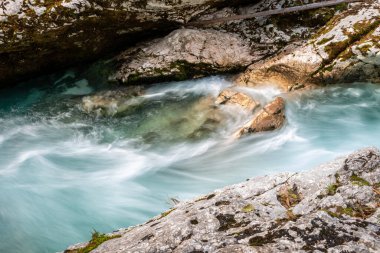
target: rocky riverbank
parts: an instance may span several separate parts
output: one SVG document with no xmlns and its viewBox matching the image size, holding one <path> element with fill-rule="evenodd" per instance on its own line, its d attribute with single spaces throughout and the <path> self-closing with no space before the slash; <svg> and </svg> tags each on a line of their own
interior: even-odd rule
<svg viewBox="0 0 380 253">
<path fill-rule="evenodd" d="M 237 72 L 249 67 L 235 79 L 237 85 L 250 86 L 270 84 L 275 84 L 287 91 L 317 85 L 322 85 L 340 82 L 366 81 L 375 82 L 380 82 L 379 59 L 380 48 L 378 44 L 380 11 L 380 5 L 378 1 L 371 0 L 298 13 L 277 16 L 264 17 L 251 20 L 234 21 L 195 29 L 183 29 L 177 30 L 165 37 L 149 43 L 126 51 L 118 57 L 121 66 L 112 78 L 124 84 L 177 80 L 181 80 L 218 73 Z M 201 17 L 200 20 L 231 16 L 235 14 L 254 13 L 273 7 L 282 8 L 297 5 L 295 1 L 284 1 L 268 0 L 252 6 L 235 9 L 227 8 L 214 14 Z"/>
<path fill-rule="evenodd" d="M 171 209 L 143 224 L 102 236 L 103 242 L 91 252 L 251 252 L 377 252 L 380 247 L 380 151 L 373 148 L 367 148 L 318 167 L 310 171 L 299 173 L 288 173 L 252 178 L 240 184 L 229 186 L 194 200 L 177 204 Z M 70 247 L 65 253 L 80 252 L 89 245 L 85 243 Z M 94 240 L 90 246 L 94 246 Z"/>
<path fill-rule="evenodd" d="M 0 86 L 4 86 L 16 80 L 24 79 L 31 76 L 83 62 L 96 59 L 108 52 L 113 52 L 118 49 L 126 47 L 145 38 L 167 33 L 179 27 L 190 20 L 202 14 L 211 12 L 226 5 L 233 6 L 247 1 L 202 0 L 194 1 L 185 0 L 179 1 L 143 0 L 128 1 L 120 0 L 47 0 L 43 1 L 15 0 L 5 0 L 0 2 Z"/>
<path fill-rule="evenodd" d="M 261 104 L 242 91 L 242 87 L 251 87 L 268 84 L 277 86 L 286 92 L 345 82 L 365 82 L 380 83 L 380 4 L 378 0 L 369 0 L 303 12 L 187 28 L 186 23 L 191 20 L 199 21 L 298 5 L 299 1 L 264 0 L 249 6 L 238 6 L 248 1 L 122 1 L 89 1 L 83 0 L 37 1 L 7 0 L 0 4 L 0 86 L 46 71 L 93 59 L 118 48 L 126 49 L 111 60 L 116 66 L 108 80 L 120 84 L 119 89 L 74 98 L 82 112 L 99 117 L 115 117 L 144 103 L 144 91 L 149 83 L 197 78 L 220 73 L 232 74 L 233 86 L 224 90 L 216 97 L 201 97 L 181 119 L 176 118 L 167 124 L 188 124 L 184 121 L 191 119 L 186 138 L 200 138 L 213 131 L 224 122 L 223 106 L 236 106 L 248 113 L 247 123 L 230 135 L 236 139 L 251 134 L 279 129 L 286 123 L 286 101 L 279 96 L 267 104 Z M 66 252 L 130 252 L 292 252 L 296 251 L 349 252 L 376 252 L 380 247 L 379 203 L 380 195 L 380 152 L 373 148 L 368 148 L 310 171 L 301 173 L 288 173 L 251 179 L 241 184 L 230 186 L 195 200 L 179 204 L 144 224 L 105 235 L 94 232 L 92 241 L 70 247 Z M 143 139 L 155 139 L 154 133 L 150 133 Z"/>
</svg>

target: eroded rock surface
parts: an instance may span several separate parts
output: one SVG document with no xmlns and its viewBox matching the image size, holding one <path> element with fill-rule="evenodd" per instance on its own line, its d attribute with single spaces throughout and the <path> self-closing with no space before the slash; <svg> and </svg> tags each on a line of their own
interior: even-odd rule
<svg viewBox="0 0 380 253">
<path fill-rule="evenodd" d="M 282 127 L 285 121 L 285 102 L 283 98 L 278 97 L 268 104 L 260 111 L 254 116 L 252 120 L 242 127 L 238 132 L 233 135 L 238 138 L 246 134 L 263 132 L 276 130 Z"/>
<path fill-rule="evenodd" d="M 232 72 L 245 69 L 248 65 L 273 55 L 288 44 L 308 38 L 320 27 L 327 23 L 335 14 L 340 12 L 339 8 L 324 8 L 322 9 L 287 15 L 265 17 L 254 19 L 215 24 L 203 27 L 182 29 L 176 31 L 164 38 L 126 51 L 118 58 L 123 64 L 112 78 L 124 83 L 165 81 L 170 80 L 180 80 L 223 72 Z M 199 21 L 250 13 L 299 5 L 297 1 L 266 0 L 247 7 L 233 8 L 228 7 L 216 12 L 212 12 L 199 18 Z"/>
<path fill-rule="evenodd" d="M 380 248 L 380 154 L 378 149 L 368 148 L 318 167 L 313 170 L 301 173 L 282 173 L 277 175 L 252 178 L 243 183 L 226 187 L 203 197 L 191 201 L 180 203 L 170 210 L 156 217 L 144 224 L 117 231 L 113 234 L 122 236 L 105 242 L 92 252 L 99 253 L 114 252 L 271 252 L 378 252 Z M 71 247 L 71 252 L 75 252 L 76 247 Z"/>
<path fill-rule="evenodd" d="M 223 90 L 218 96 L 215 102 L 218 105 L 238 105 L 245 109 L 246 110 L 252 112 L 261 105 L 253 99 L 253 98 L 246 94 L 242 92 L 239 92 L 230 88 Z"/>
<path fill-rule="evenodd" d="M 181 80 L 223 72 L 232 72 L 240 70 L 252 63 L 251 51 L 248 43 L 235 34 L 222 32 L 211 30 L 180 29 L 173 32 L 163 39 L 153 42 L 146 46 L 127 51 L 118 58 L 124 63 L 113 78 L 123 83 L 146 82 L 154 82 L 166 80 Z"/>
<path fill-rule="evenodd" d="M 86 60 L 91 60 L 106 52 L 122 46 L 127 46 L 141 38 L 159 31 L 171 31 L 195 17 L 213 8 L 237 4 L 244 1 L 204 0 L 190 0 L 174 1 L 152 0 L 46 0 L 1 0 L 0 5 L 0 84 L 4 86 L 6 81 L 10 81 L 40 72 L 45 72 L 50 69 L 59 68 Z"/>
<path fill-rule="evenodd" d="M 256 63 L 250 66 L 245 73 L 238 77 L 237 84 L 251 86 L 270 83 L 278 85 L 286 90 L 291 90 L 307 86 L 343 82 L 365 81 L 376 82 L 380 81 L 379 61 L 380 47 L 379 48 L 380 5 L 379 1 L 373 0 L 352 4 L 350 8 L 335 16 L 311 38 L 306 41 L 288 45 L 279 53 L 272 57 Z"/>
</svg>

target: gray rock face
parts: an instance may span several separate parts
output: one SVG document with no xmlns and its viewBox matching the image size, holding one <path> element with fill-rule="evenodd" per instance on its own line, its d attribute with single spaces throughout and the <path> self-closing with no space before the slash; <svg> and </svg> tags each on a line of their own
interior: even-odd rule
<svg viewBox="0 0 380 253">
<path fill-rule="evenodd" d="M 92 59 L 107 51 L 114 50 L 119 46 L 125 46 L 143 36 L 159 31 L 169 31 L 177 28 L 182 24 L 212 8 L 228 5 L 238 4 L 245 1 L 203 0 L 189 0 L 175 1 L 153 0 L 72 0 L 57 1 L 49 0 L 1 0 L 0 5 L 0 84 L 5 85 L 9 81 L 35 73 L 54 68 L 61 68 L 66 65 Z"/>
<path fill-rule="evenodd" d="M 208 195 L 191 201 L 180 203 L 170 210 L 141 225 L 118 231 L 114 235 L 122 236 L 105 242 L 91 252 L 182 252 L 315 252 L 380 252 L 380 214 L 379 210 L 380 192 L 380 151 L 373 148 L 367 148 L 319 167 L 311 171 L 300 173 L 284 173 L 276 175 L 253 178 L 243 183 L 226 187 Z"/>
<path fill-rule="evenodd" d="M 137 48 L 127 51 L 118 58 L 124 63 L 121 68 L 117 72 L 114 78 L 123 83 L 146 82 L 153 82 L 165 80 L 181 80 L 222 72 L 228 72 L 240 70 L 252 63 L 253 58 L 248 43 L 235 34 L 221 32 L 213 30 L 180 29 L 173 32 L 161 40 L 151 43 L 147 46 Z"/>
<path fill-rule="evenodd" d="M 379 60 L 380 50 L 379 42 L 380 28 L 380 3 L 376 0 L 370 0 L 357 3 L 351 4 L 349 8 L 335 16 L 313 36 L 309 39 L 299 43 L 287 45 L 284 49 L 274 56 L 251 65 L 246 71 L 237 78 L 237 84 L 241 85 L 252 86 L 270 83 L 276 84 L 286 90 L 292 90 L 303 87 L 313 85 L 360 81 L 365 82 L 380 82 Z"/>
<path fill-rule="evenodd" d="M 151 42 L 147 45 L 142 45 L 126 51 L 119 56 L 122 65 L 112 79 L 116 79 L 123 83 L 148 82 L 179 80 L 222 72 L 231 72 L 243 69 L 248 65 L 274 54 L 288 44 L 310 37 L 317 29 L 325 24 L 337 11 L 333 8 L 303 13 L 269 17 L 210 25 L 201 28 L 193 29 L 181 29 L 174 32 L 162 39 Z M 298 1 L 265 0 L 249 7 L 232 8 L 228 7 L 216 12 L 212 12 L 201 16 L 198 21 L 262 11 L 275 8 L 283 8 L 298 5 Z"/>
</svg>

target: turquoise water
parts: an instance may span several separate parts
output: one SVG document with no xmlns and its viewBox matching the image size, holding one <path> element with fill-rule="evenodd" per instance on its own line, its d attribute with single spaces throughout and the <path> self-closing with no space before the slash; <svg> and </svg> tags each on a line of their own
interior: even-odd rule
<svg viewBox="0 0 380 253">
<path fill-rule="evenodd" d="M 352 84 L 338 85 L 310 92 L 284 95 L 287 102 L 287 124 L 282 130 L 271 133 L 259 134 L 235 141 L 230 136 L 245 120 L 247 115 L 233 107 L 225 107 L 221 109 L 225 118 L 221 127 L 199 139 L 189 138 L 187 132 L 203 112 L 198 105 L 205 97 L 215 97 L 219 91 L 232 84 L 224 77 L 212 77 L 191 81 L 162 84 L 148 87 L 141 106 L 119 117 L 97 117 L 83 113 L 80 108 L 82 96 L 103 89 L 107 83 L 98 66 L 92 69 L 74 70 L 45 77 L 0 92 L 0 252 L 54 252 L 63 250 L 70 244 L 88 240 L 93 229 L 106 232 L 143 222 L 170 207 L 169 198 L 174 197 L 180 200 L 185 200 L 226 185 L 244 180 L 249 177 L 283 171 L 296 171 L 308 169 L 321 163 L 365 146 L 380 146 L 380 87 L 372 84 Z M 266 88 L 244 89 L 263 104 L 282 92 L 271 87 Z M 178 116 L 185 119 L 174 125 Z M 154 138 L 147 138 L 153 134 Z"/>
</svg>

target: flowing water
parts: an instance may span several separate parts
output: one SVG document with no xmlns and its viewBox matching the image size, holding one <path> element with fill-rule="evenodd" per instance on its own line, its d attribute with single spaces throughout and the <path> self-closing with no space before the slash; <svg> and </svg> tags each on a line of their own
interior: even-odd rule
<svg viewBox="0 0 380 253">
<path fill-rule="evenodd" d="M 281 130 L 270 133 L 258 134 L 235 141 L 230 137 L 237 127 L 245 122 L 247 114 L 234 107 L 223 106 L 224 123 L 212 132 L 198 138 L 191 138 L 191 133 L 202 118 L 202 100 L 216 96 L 222 89 L 231 85 L 226 77 L 212 77 L 196 80 L 155 85 L 147 88 L 143 104 L 119 117 L 98 117 L 83 113 L 79 106 L 82 96 L 102 89 L 106 86 L 105 75 L 98 69 L 73 70 L 37 79 L 0 92 L 0 252 L 51 252 L 62 251 L 70 244 L 88 240 L 93 229 L 103 233 L 143 222 L 169 208 L 169 197 L 186 200 L 226 185 L 242 181 L 249 177 L 283 171 L 296 171 L 305 170 L 336 157 L 366 146 L 380 146 L 380 86 L 365 83 L 337 85 L 315 91 L 283 95 L 287 102 L 287 123 Z M 263 104 L 282 93 L 274 87 L 243 89 Z"/>
</svg>

